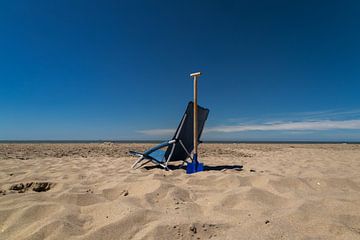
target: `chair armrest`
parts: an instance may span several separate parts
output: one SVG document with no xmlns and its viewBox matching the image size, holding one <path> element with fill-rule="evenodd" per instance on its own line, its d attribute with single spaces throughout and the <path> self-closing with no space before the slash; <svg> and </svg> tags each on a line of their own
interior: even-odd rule
<svg viewBox="0 0 360 240">
<path fill-rule="evenodd" d="M 139 156 L 143 156 L 143 153 L 142 153 L 135 151 L 130 150 L 128 153 L 131 155 L 141 157 Z"/>
<path fill-rule="evenodd" d="M 155 151 L 167 146 L 168 146 L 174 143 L 174 141 L 172 140 L 168 141 L 158 144 L 160 145 L 154 146 L 154 147 L 149 149 L 142 154 L 147 155 L 148 155 Z"/>
</svg>

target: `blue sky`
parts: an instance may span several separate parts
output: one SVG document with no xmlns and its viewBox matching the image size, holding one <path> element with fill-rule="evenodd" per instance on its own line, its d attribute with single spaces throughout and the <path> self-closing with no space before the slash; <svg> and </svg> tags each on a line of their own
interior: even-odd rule
<svg viewBox="0 0 360 240">
<path fill-rule="evenodd" d="M 203 139 L 210 140 L 301 140 L 360 141 L 360 102 L 359 98 L 360 82 L 360 1 L 121 1 L 21 1 L 1 1 L 0 9 L 0 140 L 61 139 L 163 139 L 171 135 L 182 115 L 188 101 L 192 99 L 192 82 L 188 74 L 195 71 L 203 71 L 199 84 L 199 103 L 211 109 Z"/>
</svg>

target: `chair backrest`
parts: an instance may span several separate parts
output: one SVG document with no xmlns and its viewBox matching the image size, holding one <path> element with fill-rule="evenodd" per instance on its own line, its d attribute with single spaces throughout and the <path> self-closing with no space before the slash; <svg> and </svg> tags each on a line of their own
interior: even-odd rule
<svg viewBox="0 0 360 240">
<path fill-rule="evenodd" d="M 193 102 L 189 102 L 185 112 L 175 133 L 173 139 L 180 140 L 190 154 L 193 150 L 194 146 L 193 141 L 193 110 L 194 104 Z M 179 141 L 178 141 L 167 149 L 165 155 L 166 160 L 170 155 L 170 161 L 175 160 L 185 160 L 188 156 L 187 152 L 184 150 Z M 204 108 L 198 105 L 198 139 L 199 141 L 206 121 L 209 113 L 209 109 Z"/>
</svg>

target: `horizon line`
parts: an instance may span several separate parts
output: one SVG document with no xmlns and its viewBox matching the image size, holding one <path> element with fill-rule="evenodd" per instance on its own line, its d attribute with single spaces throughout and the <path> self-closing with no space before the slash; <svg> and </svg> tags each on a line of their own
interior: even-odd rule
<svg viewBox="0 0 360 240">
<path fill-rule="evenodd" d="M 93 139 L 81 139 L 73 140 L 63 139 L 59 140 L 39 139 L 34 140 L 0 140 L 0 144 L 13 143 L 104 143 L 108 142 L 115 143 L 156 143 L 166 141 L 166 140 L 157 139 L 145 140 L 126 139 L 126 140 L 102 139 L 95 140 Z M 338 140 L 203 140 L 202 143 L 260 143 L 302 143 L 307 144 L 325 143 L 323 144 L 330 143 L 341 144 L 345 143 L 354 144 L 360 144 L 360 141 L 354 140 L 342 140 L 344 141 Z"/>
</svg>

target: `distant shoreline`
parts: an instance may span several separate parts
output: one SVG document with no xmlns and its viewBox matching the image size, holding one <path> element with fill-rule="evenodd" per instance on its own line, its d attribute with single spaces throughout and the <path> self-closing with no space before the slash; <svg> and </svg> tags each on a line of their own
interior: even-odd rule
<svg viewBox="0 0 360 240">
<path fill-rule="evenodd" d="M 103 143 L 108 142 L 115 143 L 157 143 L 165 141 L 163 140 L 0 140 L 0 144 L 80 144 Z M 203 143 L 210 143 L 231 144 L 237 143 L 250 144 L 360 144 L 360 141 L 220 141 L 213 140 L 211 141 L 203 141 Z"/>
</svg>

